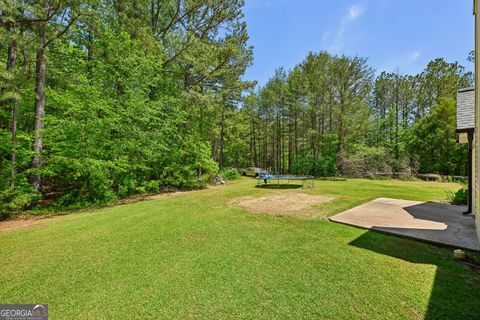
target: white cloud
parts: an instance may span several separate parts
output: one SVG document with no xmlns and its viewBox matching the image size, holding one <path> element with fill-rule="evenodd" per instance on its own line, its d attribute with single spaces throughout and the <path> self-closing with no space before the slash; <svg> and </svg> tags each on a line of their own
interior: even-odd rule
<svg viewBox="0 0 480 320">
<path fill-rule="evenodd" d="M 351 22 L 353 21 L 362 15 L 364 11 L 364 8 L 360 6 L 356 5 L 352 5 L 354 6 L 349 7 L 348 13 L 344 19 L 345 22 Z"/>
<path fill-rule="evenodd" d="M 418 51 L 414 51 L 416 52 L 411 53 L 408 58 L 408 60 L 412 62 L 416 61 L 420 58 L 421 54 L 422 53 Z"/>
<path fill-rule="evenodd" d="M 348 8 L 347 13 L 343 17 L 338 28 L 336 34 L 335 32 L 334 37 L 329 49 L 334 53 L 339 53 L 343 49 L 345 41 L 345 34 L 347 30 L 350 25 L 364 14 L 365 8 L 359 5 L 353 5 Z M 324 33 L 323 37 L 324 41 L 330 35 L 328 32 Z"/>
</svg>

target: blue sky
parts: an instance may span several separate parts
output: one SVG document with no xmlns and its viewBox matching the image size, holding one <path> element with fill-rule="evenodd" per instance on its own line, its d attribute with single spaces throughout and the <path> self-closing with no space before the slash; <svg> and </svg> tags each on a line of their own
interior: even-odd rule
<svg viewBox="0 0 480 320">
<path fill-rule="evenodd" d="M 319 51 L 324 50 L 337 54 L 357 55 L 368 58 L 369 64 L 378 71 L 384 70 L 410 74 L 421 72 L 430 60 L 442 56 L 448 61 L 457 61 L 469 70 L 473 70 L 473 64 L 465 60 L 469 51 L 473 49 L 474 31 L 472 9 L 474 0 L 290 0 L 246 0 L 244 11 L 250 38 L 249 44 L 254 46 L 254 62 L 245 75 L 245 80 L 258 80 L 262 86 L 273 74 L 275 69 L 282 66 L 288 70 L 301 61 L 309 51 Z"/>
</svg>

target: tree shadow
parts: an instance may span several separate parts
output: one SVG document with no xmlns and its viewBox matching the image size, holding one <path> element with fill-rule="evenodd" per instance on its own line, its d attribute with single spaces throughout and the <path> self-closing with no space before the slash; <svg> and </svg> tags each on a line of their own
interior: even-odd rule
<svg viewBox="0 0 480 320">
<path fill-rule="evenodd" d="M 449 245 L 454 247 L 467 248 L 474 250 L 480 249 L 475 227 L 474 216 L 467 216 L 463 214 L 467 206 L 459 206 L 433 202 L 424 202 L 417 204 L 403 207 L 404 210 L 419 223 L 424 223 L 423 227 L 415 228 L 410 226 L 392 227 L 374 226 L 372 229 L 392 234 L 420 239 L 424 241 Z"/>
<path fill-rule="evenodd" d="M 453 256 L 451 251 L 443 248 L 417 241 L 400 237 L 386 235 L 373 231 L 368 231 L 348 244 L 350 245 L 417 264 L 428 264 L 435 265 L 437 269 L 429 300 L 429 304 L 424 319 L 480 319 L 480 273 L 476 272 L 469 268 L 453 260 Z"/>
<path fill-rule="evenodd" d="M 292 184 L 261 184 L 263 185 L 259 185 L 255 186 L 258 188 L 269 189 L 295 189 L 302 188 L 302 185 Z"/>
<path fill-rule="evenodd" d="M 443 222 L 443 223 L 451 221 L 456 222 L 458 219 L 458 217 L 462 217 L 470 219 L 473 219 L 473 217 L 468 217 L 463 214 L 467 207 L 465 206 L 448 204 L 430 201 L 422 202 L 422 203 L 404 207 L 404 210 L 417 219 L 432 220 L 432 221 Z M 437 214 L 432 214 L 433 211 Z"/>
<path fill-rule="evenodd" d="M 342 177 L 320 177 L 315 179 L 318 179 L 316 180 L 325 181 L 338 181 L 338 182 L 342 181 L 346 181 L 349 179 Z"/>
</svg>

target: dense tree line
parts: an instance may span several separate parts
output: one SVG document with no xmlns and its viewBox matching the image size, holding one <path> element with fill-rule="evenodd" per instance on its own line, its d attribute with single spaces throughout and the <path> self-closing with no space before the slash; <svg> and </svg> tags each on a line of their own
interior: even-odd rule
<svg viewBox="0 0 480 320">
<path fill-rule="evenodd" d="M 244 0 L 4 0 L 0 7 L 0 212 L 53 201 L 63 207 L 104 202 L 137 193 L 154 192 L 165 186 L 188 188 L 205 185 L 218 171 L 228 167 L 260 166 L 274 172 L 307 173 L 322 176 L 339 174 L 356 175 L 377 172 L 398 172 L 408 170 L 449 174 L 465 174 L 466 148 L 455 143 L 455 90 L 472 84 L 472 75 L 459 65 L 439 59 L 431 62 L 421 74 L 412 76 L 384 73 L 377 76 L 364 58 L 331 55 L 325 52 L 311 53 L 290 72 L 279 68 L 267 84 L 255 91 L 252 83 L 242 81 L 243 74 L 252 61 L 252 49 L 247 44 L 248 37 L 242 11 Z"/>
<path fill-rule="evenodd" d="M 243 111 L 249 123 L 250 148 L 245 150 L 249 157 L 245 161 L 281 174 L 286 172 L 310 174 L 321 176 L 340 174 L 355 176 L 362 176 L 380 173 L 399 173 L 411 175 L 417 172 L 430 172 L 454 175 L 466 175 L 467 151 L 466 146 L 456 143 L 455 122 L 457 89 L 472 85 L 473 76 L 457 63 L 449 63 L 441 59 L 432 60 L 419 75 L 405 75 L 383 72 L 376 76 L 364 58 L 332 55 L 326 52 L 308 54 L 306 58 L 289 72 L 279 68 L 273 77 L 261 88 L 249 96 Z"/>
<path fill-rule="evenodd" d="M 63 205 L 103 202 L 140 192 L 156 191 L 161 186 L 193 187 L 205 184 L 210 175 L 218 171 L 217 161 L 222 161 L 224 152 L 222 127 L 241 100 L 241 91 L 252 85 L 239 80 L 252 59 L 251 49 L 246 44 L 248 38 L 242 12 L 243 0 L 91 0 L 87 1 L 53 0 L 5 0 L 0 6 L 0 62 L 2 70 L 0 116 L 0 179 L 1 203 L 16 207 L 34 202 L 41 197 L 57 199 Z"/>
</svg>

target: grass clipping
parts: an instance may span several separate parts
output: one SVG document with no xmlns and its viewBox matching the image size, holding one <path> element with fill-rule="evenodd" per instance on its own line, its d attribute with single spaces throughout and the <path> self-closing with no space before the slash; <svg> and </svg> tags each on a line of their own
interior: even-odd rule
<svg viewBox="0 0 480 320">
<path fill-rule="evenodd" d="M 318 195 L 310 195 L 305 193 L 291 192 L 282 193 L 258 197 L 247 196 L 234 199 L 231 203 L 232 205 L 241 207 L 251 212 L 259 214 L 264 214 L 276 216 L 292 216 L 309 219 L 320 219 L 325 218 L 324 214 L 314 207 L 315 206 L 332 200 L 334 198 Z"/>
</svg>

